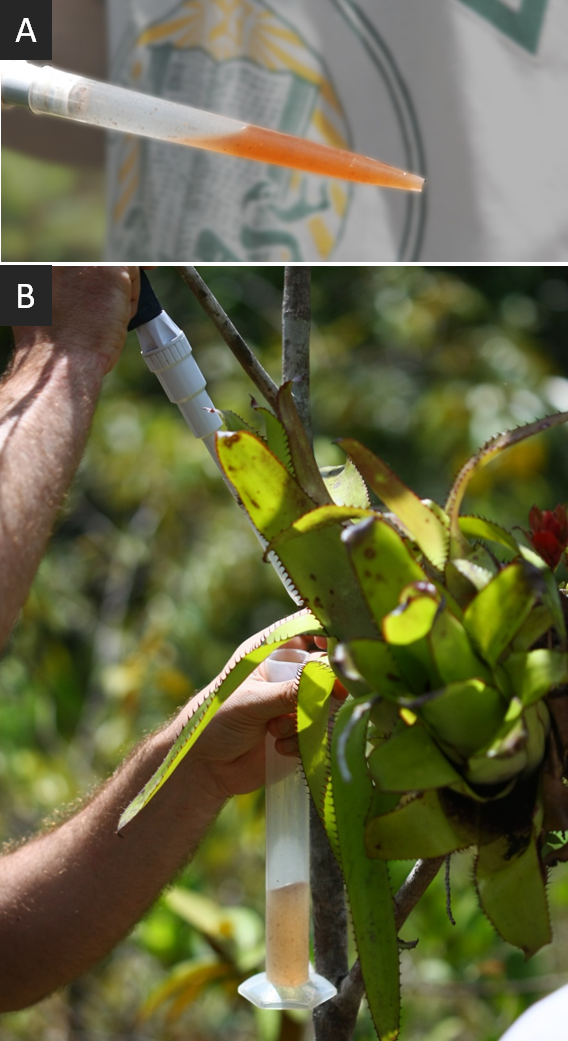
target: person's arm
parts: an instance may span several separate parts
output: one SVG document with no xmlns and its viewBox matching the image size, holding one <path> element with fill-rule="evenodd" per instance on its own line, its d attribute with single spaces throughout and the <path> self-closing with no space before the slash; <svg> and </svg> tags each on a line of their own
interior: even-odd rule
<svg viewBox="0 0 568 1041">
<path fill-rule="evenodd" d="M 19 1009 L 39 1000 L 76 977 L 108 953 L 146 911 L 175 872 L 188 860 L 228 796 L 260 788 L 264 780 L 264 739 L 269 719 L 271 733 L 292 735 L 295 727 L 289 715 L 295 703 L 293 683 L 269 683 L 252 676 L 227 700 L 175 772 L 140 815 L 117 836 L 116 829 L 121 812 L 159 765 L 191 711 L 192 702 L 168 728 L 146 741 L 82 811 L 61 826 L 0 858 L 0 1012 Z M 279 752 L 291 751 L 296 739 L 290 736 L 277 741 Z"/>
<path fill-rule="evenodd" d="M 64 119 L 35 115 L 18 106 L 2 110 L 2 146 L 26 153 L 32 157 L 74 165 L 101 166 L 103 162 L 105 134 L 100 130 L 71 123 Z M 52 0 L 52 61 L 39 64 L 53 64 L 60 68 L 92 78 L 105 80 L 107 73 L 105 29 L 105 0 Z"/>
<path fill-rule="evenodd" d="M 53 301 L 52 326 L 14 327 L 16 346 L 11 368 L 0 385 L 0 649 L 4 644 L 24 603 L 60 507 L 81 457 L 104 376 L 117 359 L 126 337 L 127 324 L 136 307 L 139 291 L 139 269 L 122 267 L 66 268 L 53 268 Z"/>
</svg>

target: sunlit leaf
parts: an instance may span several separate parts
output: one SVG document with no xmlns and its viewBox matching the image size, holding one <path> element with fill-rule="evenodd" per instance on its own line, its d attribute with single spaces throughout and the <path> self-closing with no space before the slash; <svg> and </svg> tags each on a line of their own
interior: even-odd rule
<svg viewBox="0 0 568 1041">
<path fill-rule="evenodd" d="M 514 653 L 508 656 L 503 666 L 509 677 L 512 688 L 526 707 L 541 698 L 551 689 L 562 684 L 568 683 L 568 654 L 558 651 L 543 649 L 536 649 L 526 653 Z"/>
<path fill-rule="evenodd" d="M 325 797 L 330 777 L 330 758 L 328 744 L 329 712 L 329 703 L 336 677 L 328 665 L 322 661 L 308 661 L 302 670 L 298 686 L 297 725 L 299 748 L 302 764 L 314 803 L 323 821 Z"/>
<path fill-rule="evenodd" d="M 215 682 L 196 699 L 197 703 L 192 715 L 184 726 L 162 764 L 123 813 L 118 824 L 118 830 L 122 829 L 144 808 L 175 770 L 223 703 L 269 654 L 294 637 L 303 634 L 320 635 L 323 631 L 316 619 L 309 612 L 304 610 L 268 628 L 247 644 L 248 651 L 237 650 Z"/>
<path fill-rule="evenodd" d="M 544 584 L 539 572 L 528 563 L 521 561 L 504 567 L 480 593 L 469 604 L 464 614 L 464 625 L 472 641 L 488 664 L 494 665 L 510 643 L 529 614 L 537 599 L 543 590 Z"/>
<path fill-rule="evenodd" d="M 387 643 L 402 646 L 413 643 L 427 635 L 430 631 L 439 607 L 439 602 L 436 596 L 429 592 L 424 593 L 418 592 L 416 586 L 412 586 L 402 591 L 401 601 L 397 607 L 383 618 L 382 625 L 383 636 Z"/>
<path fill-rule="evenodd" d="M 397 476 L 385 463 L 366 448 L 351 438 L 342 438 L 337 442 L 352 459 L 368 484 L 381 500 L 395 513 L 429 561 L 437 568 L 443 568 L 448 555 L 449 535 L 445 525 L 431 508 L 419 499 Z"/>
<path fill-rule="evenodd" d="M 497 543 L 506 547 L 518 555 L 519 551 L 519 545 L 516 539 L 505 529 L 493 522 L 476 516 L 461 516 L 459 519 L 459 525 L 462 533 L 469 539 L 483 539 Z"/>
<path fill-rule="evenodd" d="M 356 506 L 367 509 L 370 505 L 369 496 L 365 482 L 352 460 L 348 458 L 347 462 L 343 465 L 321 467 L 321 473 L 327 488 L 333 500 L 337 505 Z"/>
<path fill-rule="evenodd" d="M 414 582 L 427 581 L 427 575 L 413 557 L 403 538 L 380 516 L 359 522 L 345 529 L 342 538 L 347 548 L 362 590 L 379 627 L 384 616 L 398 605 L 400 592 L 406 586 Z M 354 638 L 366 636 L 362 633 L 354 633 Z"/>
<path fill-rule="evenodd" d="M 216 438 L 217 453 L 224 472 L 236 489 L 248 514 L 258 531 L 269 541 L 292 524 L 296 519 L 312 509 L 316 504 L 302 489 L 286 468 L 260 439 L 245 431 L 234 433 L 217 433 Z"/>
</svg>

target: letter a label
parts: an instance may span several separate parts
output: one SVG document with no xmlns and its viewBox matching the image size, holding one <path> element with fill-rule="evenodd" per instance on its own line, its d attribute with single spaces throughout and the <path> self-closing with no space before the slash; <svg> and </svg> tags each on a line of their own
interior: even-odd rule
<svg viewBox="0 0 568 1041">
<path fill-rule="evenodd" d="M 16 43 L 19 43 L 23 36 L 31 39 L 35 44 L 37 40 L 34 32 L 29 18 L 23 18 L 18 34 L 16 38 Z"/>
</svg>

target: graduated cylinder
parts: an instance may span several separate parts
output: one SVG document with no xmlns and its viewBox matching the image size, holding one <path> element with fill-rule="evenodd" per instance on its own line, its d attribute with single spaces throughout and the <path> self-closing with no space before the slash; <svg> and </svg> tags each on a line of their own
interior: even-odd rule
<svg viewBox="0 0 568 1041">
<path fill-rule="evenodd" d="M 307 982 L 309 974 L 309 796 L 301 771 L 299 760 L 287 758 L 276 752 L 274 738 L 269 734 L 266 740 L 266 976 L 275 986 L 296 987 Z M 294 663 L 296 667 L 308 656 L 302 651 L 285 650 L 274 654 L 265 664 L 265 673 L 270 681 L 289 677 Z"/>
</svg>

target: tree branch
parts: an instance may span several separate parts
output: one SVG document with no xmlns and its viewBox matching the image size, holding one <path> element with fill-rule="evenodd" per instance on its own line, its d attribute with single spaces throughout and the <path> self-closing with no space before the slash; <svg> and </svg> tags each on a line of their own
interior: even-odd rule
<svg viewBox="0 0 568 1041">
<path fill-rule="evenodd" d="M 357 960 L 338 988 L 338 995 L 322 1008 L 337 1006 L 341 1009 L 341 1020 L 344 1025 L 344 1033 L 338 1034 L 335 1025 L 332 1032 L 322 1034 L 321 1041 L 350 1041 L 361 1001 L 364 995 L 364 986 L 359 959 Z M 395 919 L 397 931 L 402 927 L 409 915 L 437 874 L 446 858 L 440 857 L 430 859 L 418 860 L 410 873 L 394 898 L 395 910 Z M 336 1013 L 330 1012 L 330 1019 L 337 1024 Z"/>
<path fill-rule="evenodd" d="M 310 804 L 310 875 L 316 972 L 337 985 L 348 974 L 348 943 L 347 912 L 343 879 L 315 806 Z M 294 379 L 293 397 L 306 432 L 311 442 L 312 433 L 309 391 L 309 346 L 311 310 L 310 305 L 310 268 L 289 266 L 285 270 L 282 322 L 282 368 L 283 382 Z M 350 1038 L 353 1032 L 343 1035 L 339 1023 L 345 1017 L 351 1022 L 351 1009 L 343 999 L 330 1013 L 330 1002 L 314 1009 L 313 1018 L 316 1040 Z"/>
<path fill-rule="evenodd" d="M 263 396 L 271 408 L 275 408 L 278 388 L 253 353 L 233 324 L 209 288 L 193 266 L 178 266 L 177 270 L 195 296 L 200 305 L 211 320 L 251 380 Z"/>
<path fill-rule="evenodd" d="M 294 380 L 293 397 L 301 419 L 309 439 L 312 440 L 312 431 L 310 401 L 310 332 L 311 314 L 310 291 L 311 269 L 307 267 L 287 266 L 285 270 L 282 314 L 283 364 L 283 382 Z"/>
</svg>

